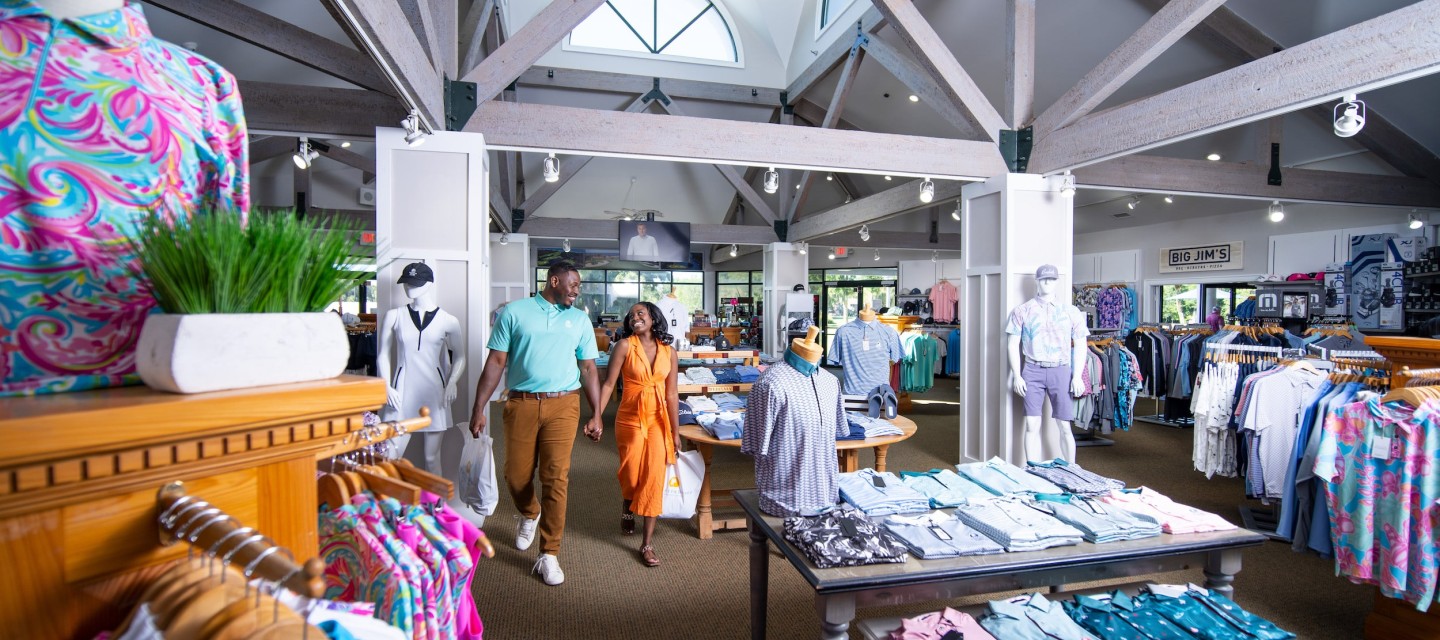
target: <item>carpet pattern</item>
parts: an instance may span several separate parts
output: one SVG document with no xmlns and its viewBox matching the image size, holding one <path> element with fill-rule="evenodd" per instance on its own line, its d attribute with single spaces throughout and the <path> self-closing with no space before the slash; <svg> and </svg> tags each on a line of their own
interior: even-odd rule
<svg viewBox="0 0 1440 640">
<path fill-rule="evenodd" d="M 597 444 L 577 434 L 571 473 L 567 530 L 560 559 L 567 581 L 559 587 L 546 587 L 532 571 L 539 544 L 524 553 L 512 547 L 518 516 L 503 485 L 499 506 L 484 527 L 498 549 L 496 558 L 479 563 L 473 590 L 490 640 L 550 638 L 743 638 L 748 636 L 748 535 L 742 531 L 717 532 L 711 540 L 699 540 L 690 521 L 660 520 L 653 543 L 663 564 L 653 569 L 642 565 L 638 556 L 639 536 L 620 535 L 620 498 L 616 477 L 617 455 L 608 415 L 606 436 Z M 1238 604 L 1307 639 L 1354 639 L 1362 636 L 1364 618 L 1372 606 L 1373 590 L 1335 577 L 1333 561 L 1292 552 L 1287 545 L 1272 542 L 1246 551 L 1235 585 Z M 1190 469 L 1192 431 L 1138 423 L 1131 432 L 1115 433 L 1116 446 L 1080 448 L 1077 460 L 1087 468 L 1135 486 L 1147 485 L 1181 502 L 1220 514 L 1239 525 L 1238 505 L 1246 502 L 1240 479 L 1207 479 Z M 910 416 L 920 427 L 914 438 L 890 448 L 888 466 L 891 471 L 932 469 L 953 465 L 958 458 L 958 392 L 953 382 L 941 379 L 930 392 L 918 395 Z M 818 638 L 820 631 L 810 588 L 778 553 L 772 550 L 768 614 L 768 638 Z M 712 481 L 716 487 L 753 487 L 751 460 L 734 449 L 715 452 Z M 945 605 L 960 606 L 982 603 L 1005 594 L 991 594 L 941 603 L 859 609 L 858 618 L 918 615 Z M 503 434 L 500 405 L 491 406 L 498 464 L 503 465 Z M 1204 583 L 1198 568 L 1156 576 L 1157 581 Z M 860 465 L 873 466 L 873 455 L 865 450 Z M 1079 589 L 1104 583 L 1071 585 Z"/>
</svg>

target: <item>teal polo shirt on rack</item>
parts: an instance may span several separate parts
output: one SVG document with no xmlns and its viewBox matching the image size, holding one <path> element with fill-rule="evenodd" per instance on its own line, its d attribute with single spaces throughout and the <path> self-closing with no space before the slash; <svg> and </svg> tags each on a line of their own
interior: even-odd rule
<svg viewBox="0 0 1440 640">
<path fill-rule="evenodd" d="M 508 353 L 506 384 L 509 390 L 534 393 L 571 391 L 580 387 L 578 360 L 595 360 L 599 355 L 589 315 L 578 309 L 561 307 L 551 303 L 538 293 L 530 298 L 513 301 L 503 307 L 493 327 L 487 349 Z"/>
</svg>

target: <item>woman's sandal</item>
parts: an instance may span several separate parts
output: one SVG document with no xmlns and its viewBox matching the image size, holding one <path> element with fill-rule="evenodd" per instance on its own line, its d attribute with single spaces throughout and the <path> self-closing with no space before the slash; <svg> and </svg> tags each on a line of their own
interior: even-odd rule
<svg viewBox="0 0 1440 640">
<path fill-rule="evenodd" d="M 621 515 L 621 530 L 623 535 L 633 535 L 635 532 L 635 518 L 633 513 L 626 513 Z"/>
<path fill-rule="evenodd" d="M 651 545 L 646 545 L 640 548 L 641 561 L 648 567 L 655 567 L 660 565 L 660 561 L 653 548 Z"/>
</svg>

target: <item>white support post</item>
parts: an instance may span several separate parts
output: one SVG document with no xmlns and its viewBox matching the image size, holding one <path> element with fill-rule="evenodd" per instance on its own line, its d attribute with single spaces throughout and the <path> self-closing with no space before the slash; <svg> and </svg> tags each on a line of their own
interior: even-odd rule
<svg viewBox="0 0 1440 640">
<path fill-rule="evenodd" d="M 997 456 L 1014 464 L 1024 464 L 1021 400 L 1009 388 L 1005 326 L 1009 311 L 1035 295 L 1034 271 L 1041 264 L 1053 264 L 1062 268 L 1056 294 L 1068 302 L 1073 248 L 1073 202 L 1058 193 L 1059 180 L 1032 174 L 1004 174 L 982 183 L 967 184 L 963 189 L 962 236 L 964 283 L 958 283 L 962 332 L 960 380 L 960 462 L 971 462 Z"/>
<path fill-rule="evenodd" d="M 786 326 L 782 321 L 787 294 L 792 292 L 796 284 L 805 284 L 808 291 L 808 256 L 800 254 L 795 244 L 776 242 L 765 245 L 763 268 L 764 335 L 762 348 L 765 353 L 778 356 L 787 346 L 785 335 Z"/>
</svg>

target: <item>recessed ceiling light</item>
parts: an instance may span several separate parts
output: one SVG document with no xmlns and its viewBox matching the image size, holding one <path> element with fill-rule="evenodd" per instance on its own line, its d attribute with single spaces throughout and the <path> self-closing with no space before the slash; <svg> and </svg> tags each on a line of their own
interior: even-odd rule
<svg viewBox="0 0 1440 640">
<path fill-rule="evenodd" d="M 831 181 L 833 180 L 833 176 L 827 174 L 826 179 L 827 181 Z"/>
<path fill-rule="evenodd" d="M 912 102 L 918 102 L 919 100 L 918 96 L 911 94 L 908 99 Z"/>
<path fill-rule="evenodd" d="M 1173 204 L 1174 200 L 1173 196 L 1169 195 L 1165 195 L 1163 199 L 1166 204 Z"/>
<path fill-rule="evenodd" d="M 1213 161 L 1217 161 L 1221 160 L 1222 156 L 1217 153 L 1211 153 L 1206 156 L 1206 160 Z"/>
<path fill-rule="evenodd" d="M 885 175 L 883 180 L 890 181 L 892 180 L 892 177 L 889 175 Z"/>
<path fill-rule="evenodd" d="M 340 145 L 343 148 L 348 148 L 351 146 L 351 142 L 347 140 L 348 141 L 342 141 Z"/>
</svg>

